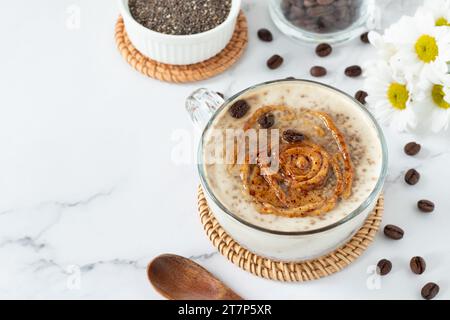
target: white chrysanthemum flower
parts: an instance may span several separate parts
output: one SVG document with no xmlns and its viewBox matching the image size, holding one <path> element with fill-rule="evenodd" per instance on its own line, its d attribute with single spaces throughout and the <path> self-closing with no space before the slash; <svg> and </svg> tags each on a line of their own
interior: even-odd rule
<svg viewBox="0 0 450 320">
<path fill-rule="evenodd" d="M 418 14 L 422 14 L 426 12 L 431 13 L 435 22 L 435 26 L 441 26 L 450 27 L 450 0 L 434 0 L 432 1 L 425 1 L 424 5 L 418 9 Z"/>
<path fill-rule="evenodd" d="M 416 127 L 418 122 L 417 116 L 413 109 L 414 108 L 412 96 L 412 91 L 404 79 L 396 78 L 390 66 L 384 61 L 379 61 L 367 69 L 365 74 L 366 78 L 364 87 L 368 94 L 367 102 L 370 109 L 378 120 L 384 124 L 388 125 L 392 125 L 400 131 L 404 131 L 410 128 L 412 129 Z"/>
<path fill-rule="evenodd" d="M 369 42 L 374 46 L 377 51 L 378 56 L 382 59 L 388 60 L 392 58 L 396 53 L 397 52 L 397 48 L 393 45 L 389 43 L 387 43 L 382 35 L 375 31 L 371 31 L 369 34 Z"/>
<path fill-rule="evenodd" d="M 421 111 L 419 116 L 428 116 L 430 121 L 431 130 L 436 133 L 449 129 L 450 115 L 450 76 L 448 75 L 436 83 L 428 83 L 428 85 L 417 98 Z"/>
<path fill-rule="evenodd" d="M 425 14 L 419 13 L 414 17 L 408 17 L 402 18 L 398 24 L 386 31 L 384 38 L 386 42 L 395 45 L 398 50 L 390 60 L 390 64 L 398 76 L 404 76 L 408 82 L 418 82 L 418 86 L 422 86 L 426 80 L 436 82 L 448 72 L 447 62 L 450 61 L 450 33 L 447 28 L 437 28 L 431 14 Z"/>
<path fill-rule="evenodd" d="M 371 31 L 369 34 L 369 40 L 372 45 L 377 49 L 377 54 L 382 58 L 388 60 L 392 58 L 398 51 L 398 41 L 395 40 L 402 38 L 404 33 L 408 29 L 412 22 L 413 17 L 406 16 L 402 16 L 400 20 L 393 24 L 385 30 L 383 36 L 375 31 Z"/>
</svg>

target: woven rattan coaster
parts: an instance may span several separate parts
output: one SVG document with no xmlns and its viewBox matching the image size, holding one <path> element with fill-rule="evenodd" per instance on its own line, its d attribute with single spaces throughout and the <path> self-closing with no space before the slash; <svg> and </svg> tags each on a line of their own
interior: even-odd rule
<svg viewBox="0 0 450 320">
<path fill-rule="evenodd" d="M 362 227 L 350 241 L 340 248 L 326 255 L 316 259 L 303 262 L 286 262 L 276 261 L 259 256 L 242 247 L 229 236 L 219 224 L 209 209 L 202 188 L 198 188 L 198 208 L 202 224 L 209 239 L 222 255 L 239 267 L 253 274 L 263 278 L 280 281 L 291 282 L 301 282 L 319 279 L 331 275 L 340 271 L 353 262 L 364 252 L 373 241 L 379 229 L 382 220 L 384 205 L 384 200 L 381 196 L 374 210 L 367 219 Z"/>
<path fill-rule="evenodd" d="M 118 48 L 121 54 L 130 65 L 139 72 L 152 78 L 168 82 L 177 83 L 182 83 L 198 81 L 210 78 L 223 72 L 232 66 L 242 55 L 247 45 L 248 39 L 248 30 L 246 17 L 242 11 L 238 18 L 235 31 L 231 40 L 227 47 L 217 55 L 203 62 L 190 65 L 170 65 L 157 62 L 141 54 L 131 43 L 126 33 L 123 18 L 119 16 L 115 29 L 115 37 Z"/>
</svg>

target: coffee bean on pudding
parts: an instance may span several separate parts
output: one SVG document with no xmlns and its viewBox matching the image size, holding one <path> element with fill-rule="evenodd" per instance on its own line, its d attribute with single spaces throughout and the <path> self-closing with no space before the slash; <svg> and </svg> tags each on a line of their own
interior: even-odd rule
<svg viewBox="0 0 450 320">
<path fill-rule="evenodd" d="M 410 185 L 415 185 L 419 182 L 420 178 L 420 174 L 414 169 L 409 169 L 405 175 L 405 182 Z"/>
<path fill-rule="evenodd" d="M 435 283 L 429 282 L 431 283 L 428 283 L 422 288 L 421 293 L 422 297 L 427 300 L 430 300 L 436 297 L 439 292 L 439 286 Z"/>
<path fill-rule="evenodd" d="M 259 30 L 258 30 L 257 34 L 259 39 L 262 41 L 267 42 L 271 42 L 273 40 L 273 36 L 272 33 L 267 29 L 263 28 Z"/>
<path fill-rule="evenodd" d="M 416 256 L 417 257 L 413 257 L 410 261 L 410 267 L 413 273 L 420 275 L 424 273 L 426 268 L 426 263 L 424 259 L 422 257 Z"/>
<path fill-rule="evenodd" d="M 232 117 L 238 119 L 239 119 L 245 116 L 245 114 L 249 111 L 250 107 L 246 101 L 244 100 L 238 100 L 230 107 L 229 111 Z"/>
<path fill-rule="evenodd" d="M 382 276 L 389 274 L 392 269 L 392 262 L 386 259 L 383 259 L 379 261 L 377 265 L 377 272 Z"/>
<path fill-rule="evenodd" d="M 320 57 L 324 57 L 329 56 L 332 52 L 333 49 L 332 48 L 328 43 L 320 43 L 316 48 L 316 54 Z"/>
<path fill-rule="evenodd" d="M 370 43 L 369 38 L 369 32 L 367 32 L 363 33 L 360 37 L 361 41 L 366 44 L 369 44 Z"/>
<path fill-rule="evenodd" d="M 289 129 L 283 132 L 283 139 L 288 142 L 291 143 L 297 143 L 302 141 L 305 140 L 305 135 L 300 132 L 296 130 L 290 129 Z"/>
<path fill-rule="evenodd" d="M 398 240 L 402 239 L 404 235 L 404 231 L 399 227 L 394 225 L 386 225 L 384 229 L 384 234 L 389 238 L 394 240 Z"/>
<path fill-rule="evenodd" d="M 345 70 L 345 75 L 349 77 L 357 77 L 361 76 L 362 72 L 362 68 L 359 66 L 356 65 L 348 67 Z"/>
<path fill-rule="evenodd" d="M 323 67 L 319 66 L 315 66 L 311 68 L 310 72 L 311 76 L 316 77 L 322 77 L 326 75 L 327 73 L 327 69 Z"/>
<path fill-rule="evenodd" d="M 419 153 L 421 149 L 421 145 L 415 142 L 411 142 L 407 144 L 406 144 L 404 148 L 404 152 L 408 155 L 410 156 L 414 156 L 418 154 Z"/>
<path fill-rule="evenodd" d="M 269 113 L 262 115 L 258 120 L 259 125 L 264 129 L 267 129 L 273 126 L 275 122 L 275 117 L 272 113 Z"/>
<path fill-rule="evenodd" d="M 420 200 L 417 205 L 419 210 L 423 211 L 421 212 L 429 213 L 433 212 L 435 208 L 435 204 L 431 201 L 427 200 Z"/>
<path fill-rule="evenodd" d="M 267 65 L 269 69 L 275 69 L 279 68 L 282 64 L 284 60 L 280 55 L 274 55 L 267 61 Z"/>
<path fill-rule="evenodd" d="M 358 90 L 360 91 L 357 91 L 355 95 L 355 99 L 359 101 L 360 103 L 365 105 L 366 103 L 366 98 L 368 97 L 368 93 L 362 90 Z"/>
</svg>

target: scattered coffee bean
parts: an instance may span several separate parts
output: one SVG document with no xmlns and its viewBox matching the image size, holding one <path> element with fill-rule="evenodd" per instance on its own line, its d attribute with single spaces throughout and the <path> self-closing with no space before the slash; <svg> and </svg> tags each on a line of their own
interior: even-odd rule
<svg viewBox="0 0 450 320">
<path fill-rule="evenodd" d="M 277 55 L 273 55 L 267 62 L 267 65 L 269 69 L 276 69 L 281 66 L 284 60 L 281 56 Z"/>
<path fill-rule="evenodd" d="M 366 103 L 366 98 L 368 97 L 368 93 L 364 91 L 360 90 L 358 91 L 357 91 L 355 95 L 355 99 L 359 101 L 361 104 L 365 105 Z"/>
<path fill-rule="evenodd" d="M 283 132 L 283 139 L 288 142 L 291 143 L 296 143 L 305 140 L 305 135 L 296 130 L 290 129 Z"/>
<path fill-rule="evenodd" d="M 351 66 L 345 69 L 345 75 L 349 77 L 357 77 L 361 76 L 362 72 L 362 68 L 360 66 L 354 65 L 355 66 Z"/>
<path fill-rule="evenodd" d="M 296 78 L 291 76 L 289 77 L 284 78 L 287 80 L 296 80 Z"/>
<path fill-rule="evenodd" d="M 394 240 L 398 240 L 402 239 L 404 235 L 404 231 L 401 228 L 394 225 L 386 225 L 384 229 L 384 234 L 389 238 Z"/>
<path fill-rule="evenodd" d="M 322 77 L 326 75 L 327 73 L 327 69 L 323 67 L 319 66 L 315 66 L 311 68 L 310 72 L 311 76 L 316 77 Z"/>
<path fill-rule="evenodd" d="M 392 265 L 391 261 L 387 260 L 388 259 L 383 259 L 378 262 L 377 267 L 378 268 L 377 272 L 382 276 L 389 274 L 392 269 Z"/>
<path fill-rule="evenodd" d="M 329 56 L 332 52 L 333 49 L 332 49 L 331 45 L 330 45 L 326 43 L 320 43 L 316 48 L 316 54 L 320 57 L 324 57 Z"/>
<path fill-rule="evenodd" d="M 369 38 L 369 32 L 367 32 L 363 33 L 360 37 L 361 41 L 366 44 L 369 44 L 370 43 Z"/>
<path fill-rule="evenodd" d="M 267 129 L 273 126 L 275 122 L 275 117 L 272 113 L 269 113 L 262 115 L 258 120 L 259 125 L 264 129 Z"/>
<path fill-rule="evenodd" d="M 217 96 L 218 95 L 223 99 L 225 99 L 224 94 L 220 92 L 216 92 Z"/>
<path fill-rule="evenodd" d="M 245 116 L 245 114 L 249 111 L 250 107 L 246 101 L 244 100 L 238 100 L 230 107 L 229 111 L 232 117 L 238 119 L 239 119 Z"/>
<path fill-rule="evenodd" d="M 421 149 L 421 145 L 415 142 L 411 142 L 407 144 L 406 144 L 404 148 L 404 152 L 408 155 L 410 156 L 414 156 L 418 154 L 419 153 Z"/>
<path fill-rule="evenodd" d="M 270 42 L 273 41 L 273 36 L 271 32 L 267 29 L 263 28 L 259 30 L 258 30 L 257 34 L 259 39 L 262 41 L 266 42 Z"/>
<path fill-rule="evenodd" d="M 422 288 L 421 293 L 422 297 L 427 300 L 430 300 L 436 297 L 439 292 L 440 287 L 436 284 L 431 282 L 429 283 L 428 283 Z"/>
<path fill-rule="evenodd" d="M 424 259 L 422 257 L 416 256 L 417 257 L 413 257 L 410 261 L 410 267 L 413 273 L 420 275 L 424 273 L 426 268 L 426 263 Z"/>
<path fill-rule="evenodd" d="M 414 169 L 409 169 L 405 175 L 405 182 L 410 185 L 415 185 L 419 182 L 420 178 L 420 174 Z"/>
<path fill-rule="evenodd" d="M 417 205 L 418 207 L 422 212 L 429 213 L 433 212 L 435 208 L 435 204 L 432 202 L 428 200 L 420 200 Z"/>
</svg>

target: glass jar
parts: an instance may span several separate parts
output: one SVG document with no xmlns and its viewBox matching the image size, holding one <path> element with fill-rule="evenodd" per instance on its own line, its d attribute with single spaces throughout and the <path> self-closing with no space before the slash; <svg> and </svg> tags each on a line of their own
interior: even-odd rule
<svg viewBox="0 0 450 320">
<path fill-rule="evenodd" d="M 374 21 L 375 4 L 375 0 L 270 0 L 270 11 L 273 21 L 280 30 L 287 35 L 295 39 L 310 42 L 326 42 L 333 43 L 345 41 L 353 38 L 359 35 L 368 29 L 373 28 Z"/>
</svg>

